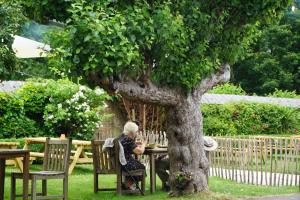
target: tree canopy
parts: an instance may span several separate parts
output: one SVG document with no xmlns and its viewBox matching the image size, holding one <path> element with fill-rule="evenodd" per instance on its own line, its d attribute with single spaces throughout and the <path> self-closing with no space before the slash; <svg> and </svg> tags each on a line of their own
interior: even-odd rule
<svg viewBox="0 0 300 200">
<path fill-rule="evenodd" d="M 199 81 L 216 71 L 223 63 L 233 64 L 248 45 L 259 24 L 268 22 L 280 16 L 282 11 L 286 9 L 290 1 L 274 1 L 270 0 L 258 1 L 204 1 L 200 2 L 187 0 L 169 1 L 116 1 L 112 0 L 102 1 L 90 1 L 78 0 L 70 7 L 71 16 L 67 21 L 66 29 L 58 34 L 52 46 L 59 49 L 56 53 L 63 57 L 66 61 L 62 68 L 58 62 L 60 70 L 69 75 L 86 75 L 91 72 L 98 74 L 100 78 L 111 77 L 122 79 L 126 77 L 137 80 L 149 80 L 162 85 L 177 86 L 190 90 L 196 86 Z"/>
<path fill-rule="evenodd" d="M 24 13 L 31 19 L 37 22 L 42 23 L 49 23 L 50 20 L 55 20 L 61 22 L 65 22 L 66 19 L 70 16 L 68 11 L 67 13 L 67 11 L 70 7 L 72 2 L 71 0 L 44 0 L 40 1 L 32 0 L 17 0 L 24 9 Z"/>
</svg>

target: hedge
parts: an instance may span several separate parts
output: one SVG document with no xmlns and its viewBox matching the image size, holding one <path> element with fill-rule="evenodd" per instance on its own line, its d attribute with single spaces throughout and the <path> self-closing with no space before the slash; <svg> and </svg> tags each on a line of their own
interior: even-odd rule
<svg viewBox="0 0 300 200">
<path fill-rule="evenodd" d="M 299 134 L 300 124 L 300 112 L 295 108 L 285 107 L 273 104 L 255 103 L 240 102 L 238 103 L 233 103 L 222 105 L 202 105 L 202 111 L 204 118 L 204 131 L 206 135 L 247 135 L 270 134 Z"/>
</svg>

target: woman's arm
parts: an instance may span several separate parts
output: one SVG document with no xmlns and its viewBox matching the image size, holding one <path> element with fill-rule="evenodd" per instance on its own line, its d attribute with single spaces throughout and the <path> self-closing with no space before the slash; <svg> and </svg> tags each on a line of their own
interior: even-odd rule
<svg viewBox="0 0 300 200">
<path fill-rule="evenodd" d="M 138 155 L 139 155 L 143 154 L 145 150 L 146 142 L 144 142 L 140 145 L 139 145 L 134 149 L 133 150 L 134 153 Z"/>
</svg>

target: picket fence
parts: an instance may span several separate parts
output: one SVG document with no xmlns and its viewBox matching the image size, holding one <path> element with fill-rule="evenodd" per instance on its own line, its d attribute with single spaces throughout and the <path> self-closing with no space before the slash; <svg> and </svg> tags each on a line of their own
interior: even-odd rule
<svg viewBox="0 0 300 200">
<path fill-rule="evenodd" d="M 217 141 L 219 145 L 218 149 L 215 151 L 210 153 L 209 162 L 210 160 L 210 176 L 217 176 L 226 179 L 230 179 L 238 182 L 258 185 L 279 186 L 300 186 L 300 179 L 299 175 L 300 169 L 300 137 L 268 137 L 264 136 L 248 137 L 242 137 L 238 136 L 234 137 L 218 137 L 212 137 Z"/>
</svg>

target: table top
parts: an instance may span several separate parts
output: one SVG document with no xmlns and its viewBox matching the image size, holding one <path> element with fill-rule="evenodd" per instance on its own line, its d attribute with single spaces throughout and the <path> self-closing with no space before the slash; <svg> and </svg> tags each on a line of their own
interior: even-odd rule
<svg viewBox="0 0 300 200">
<path fill-rule="evenodd" d="M 25 138 L 25 143 L 28 144 L 43 143 L 47 142 L 46 141 L 46 138 L 48 137 L 35 137 L 33 138 Z M 72 140 L 72 144 L 74 145 L 78 145 L 89 146 L 91 145 L 91 141 L 79 140 Z M 49 138 L 52 140 L 61 140 L 58 138 Z"/>
<path fill-rule="evenodd" d="M 1 159 L 3 157 L 8 158 L 13 157 L 17 157 L 22 156 L 26 154 L 29 154 L 30 150 L 16 149 L 0 149 L 0 155 Z"/>
<path fill-rule="evenodd" d="M 168 153 L 168 149 L 166 148 L 146 148 L 144 152 L 144 154 L 148 154 L 163 153 Z"/>
</svg>

